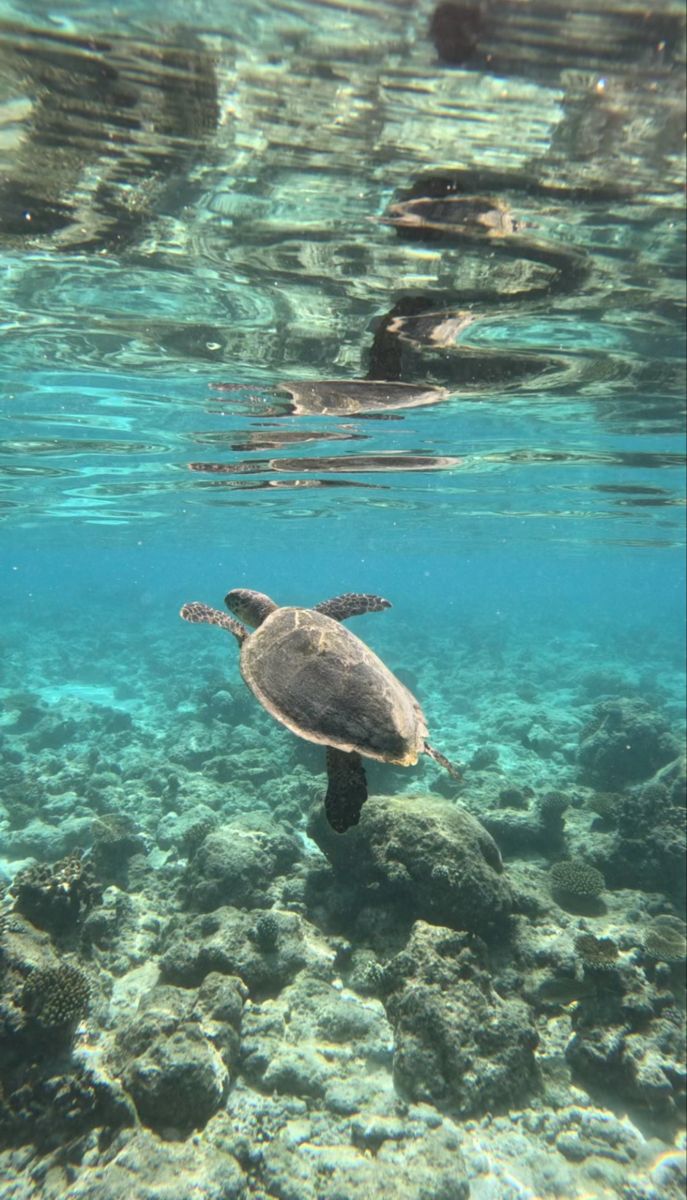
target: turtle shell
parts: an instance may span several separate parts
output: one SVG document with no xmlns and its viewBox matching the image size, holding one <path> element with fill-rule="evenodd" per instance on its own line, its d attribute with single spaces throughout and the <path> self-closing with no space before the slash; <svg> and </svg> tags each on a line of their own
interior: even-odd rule
<svg viewBox="0 0 687 1200">
<path fill-rule="evenodd" d="M 270 715 L 302 738 L 383 761 L 412 766 L 423 751 L 427 730 L 425 719 L 415 698 L 368 646 L 337 621 L 314 610 L 285 606 L 275 611 L 242 643 L 240 669 L 246 683 Z"/>
</svg>

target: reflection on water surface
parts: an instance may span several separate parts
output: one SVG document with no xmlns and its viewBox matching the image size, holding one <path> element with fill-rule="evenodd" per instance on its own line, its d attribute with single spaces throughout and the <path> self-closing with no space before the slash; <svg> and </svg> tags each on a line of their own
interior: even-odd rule
<svg viewBox="0 0 687 1200">
<path fill-rule="evenodd" d="M 574 461 L 595 471 L 578 483 L 586 516 L 628 518 L 627 538 L 652 534 L 652 504 L 623 505 L 598 472 L 680 466 L 672 439 L 683 426 L 683 13 L 671 2 L 641 13 L 620 3 L 524 5 L 408 4 L 255 4 L 236 9 L 211 3 L 191 28 L 186 4 L 123 6 L 114 20 L 95 5 L 62 22 L 40 6 L 4 10 L 0 34 L 0 236 L 3 337 L 0 360 L 12 420 L 1 445 L 6 517 L 32 523 L 40 514 L 121 521 L 120 496 L 159 495 L 161 521 L 190 486 L 203 501 L 202 474 L 279 473 L 360 486 L 359 473 L 394 471 L 388 482 L 401 506 L 408 486 L 441 540 L 443 523 L 435 482 L 420 495 L 409 474 L 440 470 L 457 479 L 499 463 L 488 504 L 537 512 L 542 469 L 551 471 L 547 487 L 563 501 L 557 465 Z M 212 445 L 216 461 L 188 463 L 190 443 Z M 285 514 L 303 515 L 295 482 L 281 496 Z M 664 498 L 667 509 L 677 504 L 683 488 L 675 473 Z M 267 449 L 275 458 L 235 462 L 229 455 Z M 455 502 L 470 511 L 476 492 L 460 490 Z M 289 445 L 308 443 L 307 458 L 291 459 Z M 48 474 L 39 462 L 45 455 L 65 461 Z M 350 455 L 350 440 L 366 442 L 365 455 Z M 134 504 L 125 521 L 151 514 Z"/>
</svg>

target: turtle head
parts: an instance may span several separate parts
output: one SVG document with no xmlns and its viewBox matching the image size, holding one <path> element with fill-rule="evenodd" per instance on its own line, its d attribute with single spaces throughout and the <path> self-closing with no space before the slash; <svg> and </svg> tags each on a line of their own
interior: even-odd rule
<svg viewBox="0 0 687 1200">
<path fill-rule="evenodd" d="M 250 627 L 258 627 L 278 606 L 265 594 L 248 589 L 232 589 L 225 597 L 225 603 L 229 610 L 235 614 L 238 618 Z"/>
</svg>

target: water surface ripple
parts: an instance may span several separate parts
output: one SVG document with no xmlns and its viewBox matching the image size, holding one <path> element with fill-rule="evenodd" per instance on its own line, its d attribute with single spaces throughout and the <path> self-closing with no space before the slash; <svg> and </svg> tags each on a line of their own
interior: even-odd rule
<svg viewBox="0 0 687 1200">
<path fill-rule="evenodd" d="M 645 15 L 618 0 L 584 6 L 491 4 L 469 28 L 447 24 L 447 4 L 254 2 L 237 10 L 211 2 L 193 27 L 186 3 L 118 5 L 116 31 L 101 5 L 83 3 L 63 20 L 41 3 L 0 6 L 0 372 L 4 395 L 0 433 L 0 514 L 10 525 L 33 530 L 75 518 L 92 525 L 184 527 L 190 536 L 224 527 L 227 507 L 281 521 L 344 520 L 362 513 L 382 530 L 390 512 L 437 545 L 452 545 L 456 536 L 489 537 L 504 523 L 510 536 L 670 545 L 682 539 L 684 494 L 684 19 L 681 5 L 664 0 Z"/>
</svg>

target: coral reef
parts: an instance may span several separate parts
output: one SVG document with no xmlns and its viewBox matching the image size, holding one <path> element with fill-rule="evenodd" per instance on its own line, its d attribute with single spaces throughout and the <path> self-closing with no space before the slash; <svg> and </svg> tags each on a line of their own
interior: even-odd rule
<svg viewBox="0 0 687 1200">
<path fill-rule="evenodd" d="M 684 1098 L 684 925 L 681 919 L 680 821 L 684 818 L 684 766 L 676 756 L 645 777 L 587 784 L 575 741 L 593 703 L 613 700 L 612 672 L 561 697 L 557 647 L 548 675 L 520 657 L 517 684 L 508 692 L 496 648 L 480 641 L 451 702 L 432 717 L 433 727 L 457 710 L 471 761 L 459 797 L 429 762 L 410 775 L 382 763 L 370 766 L 371 792 L 358 827 L 341 836 L 330 830 L 323 815 L 321 753 L 274 729 L 211 664 L 199 687 L 197 663 L 186 677 L 161 640 L 155 673 L 173 681 L 155 711 L 154 732 L 76 694 L 61 698 L 59 708 L 25 689 L 11 693 L 13 719 L 0 727 L 3 902 L 0 919 L 0 1164 L 20 1200 L 30 1199 L 14 1181 L 26 1176 L 38 1200 L 126 1200 L 132 1189 L 151 1200 L 247 1200 L 373 1200 L 402 1191 L 411 1200 L 467 1200 L 471 1197 L 607 1195 L 612 1200 L 677 1200 L 684 1192 L 676 1137 Z M 416 660 L 407 669 L 419 693 L 438 689 L 440 677 Z M 494 689 L 489 704 L 480 697 L 485 678 Z"/>
<path fill-rule="evenodd" d="M 584 933 L 577 936 L 575 940 L 575 950 L 582 960 L 586 968 L 594 970 L 608 970 L 613 968 L 617 965 L 618 957 L 618 946 L 610 937 L 599 937 L 589 933 Z"/>
<path fill-rule="evenodd" d="M 169 1136 L 185 1137 L 194 1129 L 202 1128 L 221 1105 L 237 1063 L 241 1015 L 246 989 L 239 978 L 209 974 L 199 989 L 192 991 L 158 985 L 141 1000 L 136 1014 L 117 1034 L 113 1063 L 144 1124 Z"/>
<path fill-rule="evenodd" d="M 573 1036 L 566 1049 L 566 1057 L 581 1079 L 605 1092 L 611 1090 L 663 1117 L 679 1122 L 685 1100 L 685 1073 L 684 1058 L 685 1030 L 684 1013 L 675 1007 L 675 998 L 664 990 L 654 988 L 638 970 L 626 966 L 611 979 L 604 978 L 593 991 L 579 999 L 572 1018 Z"/>
<path fill-rule="evenodd" d="M 685 808 L 687 786 L 684 756 L 669 763 L 646 782 L 619 793 L 592 797 L 590 803 L 595 812 L 602 808 L 602 825 L 611 827 L 611 835 L 607 837 L 598 854 L 603 857 L 604 873 L 612 886 L 638 886 L 647 891 L 665 891 L 679 906 L 684 907 L 687 877 L 684 850 Z"/>
<path fill-rule="evenodd" d="M 160 965 L 164 980 L 186 987 L 198 986 L 210 972 L 241 976 L 254 997 L 277 991 L 293 978 L 306 964 L 322 963 L 322 970 L 331 970 L 332 954 L 325 953 L 316 931 L 299 916 L 289 912 L 270 911 L 263 913 L 257 910 L 247 912 L 224 905 L 208 915 L 176 919 L 166 937 Z M 269 920 L 273 936 L 266 943 L 255 934 L 262 918 Z"/>
<path fill-rule="evenodd" d="M 128 880 L 128 860 L 134 855 L 146 852 L 146 841 L 132 817 L 127 814 L 115 812 L 102 814 L 94 819 L 91 830 L 93 839 L 92 853 L 94 868 L 99 879 L 107 883 L 116 883 L 125 887 Z"/>
<path fill-rule="evenodd" d="M 189 862 L 185 887 L 188 907 L 196 911 L 209 912 L 221 904 L 239 903 L 243 906 L 259 908 L 269 904 L 274 880 L 294 867 L 302 855 L 302 849 L 292 832 L 275 822 L 265 819 L 244 817 L 210 830 L 199 843 Z"/>
</svg>

